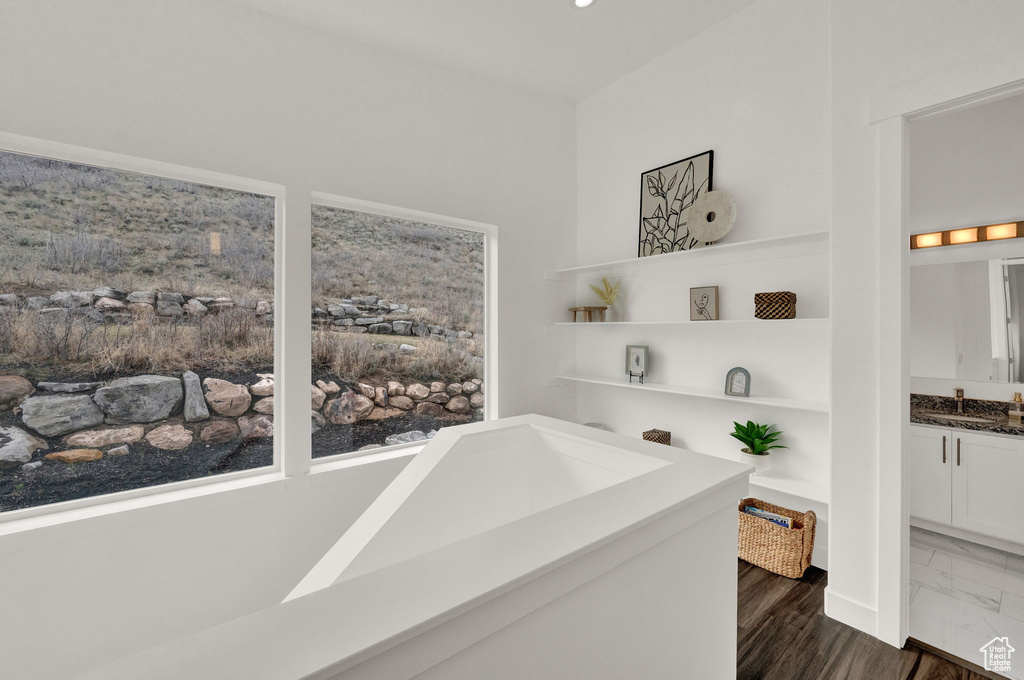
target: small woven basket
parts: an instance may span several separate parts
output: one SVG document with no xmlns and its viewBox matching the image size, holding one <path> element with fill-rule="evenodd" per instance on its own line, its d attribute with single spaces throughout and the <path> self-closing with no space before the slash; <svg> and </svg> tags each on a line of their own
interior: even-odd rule
<svg viewBox="0 0 1024 680">
<path fill-rule="evenodd" d="M 793 579 L 801 578 L 810 563 L 815 534 L 816 516 L 812 510 L 802 513 L 775 505 L 753 498 L 746 498 L 739 504 L 739 525 L 738 554 L 740 558 L 774 573 Z M 742 511 L 746 505 L 792 518 L 794 528 L 788 529 Z"/>
<path fill-rule="evenodd" d="M 644 440 L 650 441 L 662 444 L 669 445 L 671 444 L 671 432 L 657 429 L 652 429 L 643 432 L 642 436 Z"/>
<path fill-rule="evenodd" d="M 795 319 L 797 297 L 795 293 L 787 291 L 767 292 L 755 294 L 755 317 L 759 319 Z"/>
</svg>

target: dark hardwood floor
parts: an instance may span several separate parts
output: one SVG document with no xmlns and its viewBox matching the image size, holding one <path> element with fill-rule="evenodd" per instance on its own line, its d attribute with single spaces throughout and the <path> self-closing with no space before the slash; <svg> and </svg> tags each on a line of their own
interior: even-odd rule
<svg viewBox="0 0 1024 680">
<path fill-rule="evenodd" d="M 737 680 L 982 680 L 986 677 L 919 648 L 908 645 L 905 649 L 897 649 L 824 615 L 823 605 L 827 574 L 812 566 L 799 581 L 773 574 L 741 560 L 739 564 Z"/>
</svg>

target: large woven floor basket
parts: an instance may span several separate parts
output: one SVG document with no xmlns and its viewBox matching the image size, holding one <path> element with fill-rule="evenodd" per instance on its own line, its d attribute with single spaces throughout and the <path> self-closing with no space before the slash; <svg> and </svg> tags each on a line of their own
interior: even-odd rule
<svg viewBox="0 0 1024 680">
<path fill-rule="evenodd" d="M 739 504 L 739 525 L 738 554 L 741 559 L 783 576 L 795 579 L 800 578 L 810 563 L 815 534 L 816 516 L 812 510 L 803 513 L 778 506 L 753 498 L 746 498 Z M 793 528 L 789 529 L 743 512 L 745 505 L 793 518 Z"/>
</svg>

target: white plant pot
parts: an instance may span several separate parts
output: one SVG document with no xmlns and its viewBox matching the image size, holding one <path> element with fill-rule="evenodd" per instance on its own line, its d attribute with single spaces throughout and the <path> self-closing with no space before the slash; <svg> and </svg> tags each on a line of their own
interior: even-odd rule
<svg viewBox="0 0 1024 680">
<path fill-rule="evenodd" d="M 749 453 L 743 450 L 740 457 L 741 462 L 755 466 L 755 471 L 751 476 L 761 476 L 766 474 L 771 467 L 772 463 L 770 454 L 756 455 Z"/>
</svg>

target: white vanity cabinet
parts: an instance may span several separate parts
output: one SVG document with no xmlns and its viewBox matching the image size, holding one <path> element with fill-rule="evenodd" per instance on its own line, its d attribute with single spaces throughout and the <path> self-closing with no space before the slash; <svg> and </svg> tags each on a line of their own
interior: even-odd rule
<svg viewBox="0 0 1024 680">
<path fill-rule="evenodd" d="M 949 462 L 950 431 L 932 428 L 910 426 L 909 431 L 907 460 L 908 493 L 911 515 L 943 524 L 952 524 L 952 467 Z"/>
<path fill-rule="evenodd" d="M 1024 544 L 1024 438 L 1002 437 L 961 430 L 910 426 L 909 431 L 907 467 L 910 514 L 916 517 Z"/>
</svg>

